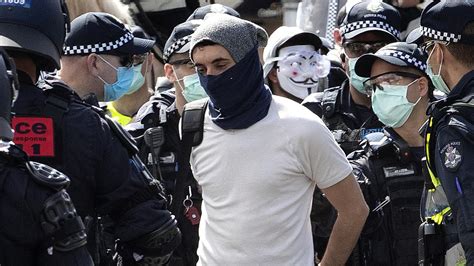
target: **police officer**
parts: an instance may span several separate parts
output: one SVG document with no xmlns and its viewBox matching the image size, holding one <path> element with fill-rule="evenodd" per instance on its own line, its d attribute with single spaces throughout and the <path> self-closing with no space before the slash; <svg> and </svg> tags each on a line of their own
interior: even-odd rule
<svg viewBox="0 0 474 266">
<path fill-rule="evenodd" d="M 399 13 L 393 7 L 378 0 L 357 2 L 348 12 L 340 29 L 342 38 L 338 44 L 344 48 L 341 57 L 344 67 L 349 78 L 340 86 L 328 89 L 324 93 L 322 99 L 313 95 L 308 97 L 303 104 L 321 117 L 332 132 L 341 147 L 347 154 L 354 150 L 361 139 L 368 133 L 381 130 L 382 125 L 378 120 L 371 109 L 370 98 L 366 93 L 363 84 L 364 79 L 357 75 L 354 71 L 354 67 L 358 58 L 364 54 L 374 52 L 389 43 L 399 40 L 401 19 Z"/>
<path fill-rule="evenodd" d="M 157 174 L 164 182 L 167 194 L 173 199 L 173 212 L 177 217 L 179 227 L 182 233 L 182 243 L 175 251 L 171 260 L 171 264 L 182 265 L 194 265 L 197 261 L 197 254 L 199 217 L 201 197 L 192 175 L 187 177 L 181 188 L 187 195 L 186 207 L 192 208 L 190 212 L 184 213 L 183 198 L 176 195 L 175 186 L 179 177 L 179 158 L 181 153 L 178 125 L 182 109 L 187 100 L 192 100 L 207 96 L 201 86 L 198 79 L 190 82 L 189 75 L 195 73 L 194 67 L 189 58 L 189 46 L 190 36 L 200 24 L 200 20 L 192 20 L 180 24 L 175 27 L 165 46 L 165 52 L 163 58 L 165 63 L 164 67 L 165 75 L 173 84 L 174 88 L 154 95 L 138 112 L 135 123 L 132 123 L 125 128 L 136 138 L 140 152 L 140 156 L 152 172 Z M 182 87 L 187 83 L 185 98 Z M 194 212 L 194 218 L 190 215 Z"/>
<path fill-rule="evenodd" d="M 93 265 L 92 260 L 86 248 L 86 237 L 85 228 L 73 205 L 69 196 L 65 189 L 69 184 L 69 179 L 58 171 L 40 163 L 29 161 L 25 152 L 11 142 L 13 134 L 10 124 L 10 112 L 14 87 L 18 86 L 17 74 L 13 64 L 9 59 L 7 54 L 1 48 L 0 53 L 0 185 L 2 193 L 0 201 L 0 249 L 0 265 Z"/>
<path fill-rule="evenodd" d="M 395 42 L 385 46 L 373 54 L 368 54 L 360 57 L 355 66 L 355 74 L 368 79 L 365 83 L 369 94 L 372 98 L 372 109 L 379 119 L 385 126 L 385 131 L 368 134 L 364 142 L 364 150 L 359 150 L 349 155 L 355 174 L 365 193 L 365 198 L 372 210 L 353 256 L 357 263 L 365 265 L 414 265 L 418 263 L 417 244 L 418 236 L 420 200 L 423 190 L 424 179 L 422 174 L 423 138 L 417 132 L 427 119 L 425 111 L 431 98 L 433 89 L 426 71 L 426 55 L 414 44 Z"/>
<path fill-rule="evenodd" d="M 474 265 L 474 195 L 473 191 L 474 177 L 474 168 L 472 161 L 474 154 L 474 143 L 473 139 L 474 125 L 474 56 L 474 20 L 471 15 L 474 11 L 474 3 L 470 1 L 453 0 L 455 1 L 436 1 L 427 6 L 421 17 L 421 28 L 425 41 L 423 47 L 429 55 L 427 62 L 429 75 L 436 89 L 446 94 L 446 98 L 432 104 L 428 111 L 430 116 L 425 136 L 426 144 L 426 158 L 431 190 L 437 192 L 443 189 L 450 207 L 434 208 L 435 213 L 425 213 L 425 217 L 430 216 L 435 224 L 444 224 L 453 221 L 456 232 L 457 239 L 445 238 L 446 263 L 462 263 L 462 256 L 457 255 L 453 258 L 452 253 L 458 254 L 459 241 L 465 252 L 466 265 Z M 449 224 L 443 230 L 448 231 Z"/>
<path fill-rule="evenodd" d="M 93 106 L 84 103 L 72 89 L 60 81 L 48 81 L 44 89 L 35 86 L 40 70 L 52 70 L 60 67 L 59 56 L 62 52 L 67 22 L 66 8 L 63 2 L 58 0 L 39 2 L 4 3 L 0 8 L 0 45 L 10 51 L 18 68 L 20 85 L 18 97 L 14 106 L 16 116 L 13 121 L 16 134 L 15 138 L 27 153 L 40 162 L 47 162 L 68 175 L 72 181 L 68 191 L 75 202 L 79 215 L 85 219 L 89 234 L 88 247 L 96 264 L 101 264 L 98 249 L 99 236 L 98 223 L 91 223 L 92 217 L 110 216 L 114 223 L 114 239 L 120 239 L 119 250 L 124 260 L 129 263 L 140 263 L 151 260 L 166 260 L 179 239 L 179 232 L 171 215 L 166 209 L 166 201 L 160 194 L 160 188 L 136 157 L 133 142 L 128 141 L 125 134 L 120 134 L 120 128 L 107 119 Z M 127 31 L 123 30 L 118 38 L 102 44 L 96 50 L 102 50 L 114 46 L 132 45 L 141 40 L 133 40 L 133 36 Z M 119 83 L 112 80 L 114 68 L 109 66 L 107 75 L 101 72 L 103 79 L 112 84 Z M 129 76 L 129 72 L 120 67 L 120 76 Z M 101 31 L 102 35 L 114 36 L 114 31 Z M 94 28 L 93 23 L 89 23 L 87 27 Z M 76 29 L 74 23 L 71 28 Z"/>
<path fill-rule="evenodd" d="M 143 104 L 147 102 L 150 97 L 153 93 L 152 91 L 154 81 L 147 79 L 139 89 L 132 93 L 128 93 L 119 98 L 114 101 L 107 102 L 103 107 L 107 114 L 121 125 L 125 126 L 131 122 L 139 109 Z M 146 58 L 143 62 L 141 71 L 143 76 L 153 75 L 153 62 L 155 59 L 153 53 L 149 53 L 141 56 L 146 56 Z M 131 29 L 133 36 L 144 39 L 152 39 L 149 35 L 144 32 L 142 28 L 138 26 L 135 26 Z"/>
</svg>

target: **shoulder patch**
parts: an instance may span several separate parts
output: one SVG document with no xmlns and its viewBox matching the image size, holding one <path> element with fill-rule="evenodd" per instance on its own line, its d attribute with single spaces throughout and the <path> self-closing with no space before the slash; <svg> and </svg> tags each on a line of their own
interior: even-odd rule
<svg viewBox="0 0 474 266">
<path fill-rule="evenodd" d="M 69 185 L 70 181 L 68 177 L 62 173 L 55 169 L 47 165 L 42 164 L 37 162 L 29 161 L 25 163 L 29 172 L 35 181 L 40 184 L 54 189 L 58 191 L 65 188 Z"/>
<path fill-rule="evenodd" d="M 54 134 L 54 123 L 52 118 L 48 117 L 27 117 L 15 116 L 12 120 L 12 126 L 14 130 L 14 142 L 24 150 L 29 156 L 46 157 L 55 157 Z"/>
<path fill-rule="evenodd" d="M 440 157 L 444 166 L 447 170 L 454 171 L 456 171 L 460 165 L 463 159 L 462 152 L 461 142 L 459 141 L 451 141 L 443 147 L 440 151 Z"/>
</svg>

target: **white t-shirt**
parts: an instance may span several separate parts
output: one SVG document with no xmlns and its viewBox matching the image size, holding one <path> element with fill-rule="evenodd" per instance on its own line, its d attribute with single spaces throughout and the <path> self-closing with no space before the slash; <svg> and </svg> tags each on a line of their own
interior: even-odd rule
<svg viewBox="0 0 474 266">
<path fill-rule="evenodd" d="M 212 122 L 207 111 L 204 126 L 204 137 L 202 143 L 193 149 L 191 156 L 191 165 L 195 177 L 202 189 L 202 214 L 199 231 L 200 239 L 198 251 L 200 265 L 241 265 L 245 264 L 274 265 L 314 265 L 314 259 L 310 220 L 310 212 L 313 192 L 316 184 L 321 188 L 327 188 L 339 182 L 352 172 L 345 156 L 320 118 L 304 107 L 290 100 L 278 96 L 274 96 L 267 116 L 247 129 L 237 130 L 223 130 Z"/>
</svg>

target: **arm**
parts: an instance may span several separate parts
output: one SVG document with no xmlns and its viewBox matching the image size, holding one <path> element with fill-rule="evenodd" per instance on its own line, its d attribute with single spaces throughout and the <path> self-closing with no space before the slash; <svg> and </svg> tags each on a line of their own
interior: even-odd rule
<svg viewBox="0 0 474 266">
<path fill-rule="evenodd" d="M 344 265 L 354 247 L 366 220 L 369 210 L 361 192 L 360 188 L 354 176 L 351 174 L 338 183 L 332 186 L 322 190 L 328 199 L 338 212 L 338 217 L 332 231 L 325 254 L 320 265 Z"/>
</svg>

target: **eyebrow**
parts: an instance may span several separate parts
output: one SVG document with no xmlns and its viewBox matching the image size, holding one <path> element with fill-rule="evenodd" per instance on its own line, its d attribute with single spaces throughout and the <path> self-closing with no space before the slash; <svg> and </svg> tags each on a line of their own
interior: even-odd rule
<svg viewBox="0 0 474 266">
<path fill-rule="evenodd" d="M 223 58 L 222 57 L 214 59 L 211 63 L 212 64 L 218 63 L 226 61 L 230 61 L 231 60 L 227 58 Z M 201 66 L 204 64 L 200 63 L 195 63 L 196 66 Z"/>
</svg>

